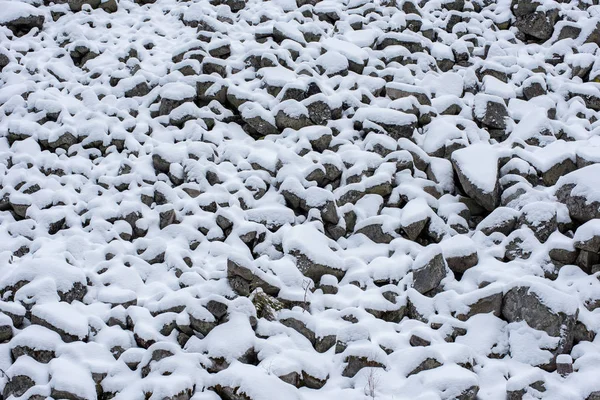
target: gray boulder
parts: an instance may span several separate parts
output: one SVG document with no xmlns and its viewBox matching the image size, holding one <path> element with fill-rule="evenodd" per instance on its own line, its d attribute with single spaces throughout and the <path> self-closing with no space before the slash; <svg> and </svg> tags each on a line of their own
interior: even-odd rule
<svg viewBox="0 0 600 400">
<path fill-rule="evenodd" d="M 431 245 L 425 249 L 418 255 L 413 264 L 413 285 L 414 289 L 423 294 L 431 291 L 439 286 L 442 280 L 446 275 L 446 263 L 443 257 L 441 249 L 438 245 Z"/>
<path fill-rule="evenodd" d="M 500 192 L 498 180 L 498 156 L 494 148 L 486 143 L 477 143 L 462 149 L 457 150 L 452 153 L 452 164 L 458 176 L 461 185 L 467 195 L 488 211 L 493 211 L 499 203 L 500 199 Z"/>
<path fill-rule="evenodd" d="M 250 265 L 242 261 L 229 258 L 227 262 L 227 275 L 229 283 L 233 290 L 238 294 L 242 296 L 249 296 L 255 289 L 260 287 L 266 294 L 273 296 L 277 296 L 279 292 L 279 288 L 271 283 L 267 282 L 267 274 L 257 268 Z"/>
<path fill-rule="evenodd" d="M 568 353 L 571 349 L 573 342 L 575 324 L 577 320 L 578 308 L 577 301 L 572 297 L 540 283 L 531 284 L 526 283 L 512 287 L 504 296 L 502 307 L 502 317 L 509 322 L 516 322 L 525 321 L 531 328 L 543 331 L 554 337 L 559 337 L 560 341 L 556 350 L 556 354 Z"/>
<path fill-rule="evenodd" d="M 298 130 L 307 126 L 314 125 L 310 118 L 308 109 L 301 103 L 295 100 L 286 100 L 278 105 L 278 107 L 274 110 L 275 114 L 275 120 L 277 128 L 281 130 L 288 128 Z"/>
<path fill-rule="evenodd" d="M 17 36 L 21 36 L 27 34 L 31 29 L 36 28 L 41 30 L 45 19 L 44 15 L 36 8 L 28 4 L 20 2 L 13 2 L 15 3 L 10 5 L 14 12 L 7 17 L 0 17 L 0 25 L 6 26 L 9 29 Z"/>
<path fill-rule="evenodd" d="M 99 8 L 109 13 L 117 12 L 118 8 L 118 4 L 117 0 L 109 0 L 105 1 L 99 0 L 68 0 L 69 8 L 70 6 L 71 11 L 77 12 L 82 10 L 83 5 L 87 4 L 93 9 Z"/>
<path fill-rule="evenodd" d="M 526 226 L 531 229 L 536 237 L 541 243 L 545 243 L 553 232 L 558 228 L 556 208 L 553 204 L 545 202 L 534 202 L 523 207 L 521 215 L 518 221 L 519 226 Z"/>
<path fill-rule="evenodd" d="M 584 223 L 590 220 L 600 218 L 600 202 L 592 195 L 599 190 L 595 182 L 600 174 L 600 164 L 593 164 L 567 174 L 560 178 L 555 186 L 556 190 L 555 194 L 559 201 L 567 206 L 571 218 L 581 223 Z"/>
<path fill-rule="evenodd" d="M 377 361 L 365 357 L 353 355 L 346 356 L 345 362 L 348 363 L 342 373 L 342 376 L 347 377 L 354 377 L 361 369 L 366 368 L 385 368 L 385 365 Z"/>
<path fill-rule="evenodd" d="M 543 2 L 536 0 L 513 0 L 511 7 L 516 19 L 515 26 L 521 33 L 526 35 L 527 38 L 542 41 L 548 40 L 553 34 L 555 25 L 559 17 L 559 9 L 548 9 L 544 11 L 538 11 L 537 9 Z"/>
<path fill-rule="evenodd" d="M 504 102 L 500 97 L 480 93 L 475 96 L 473 113 L 474 119 L 489 128 L 504 130 L 507 126 L 506 120 L 509 116 L 507 108 Z"/>
<path fill-rule="evenodd" d="M 7 399 L 12 396 L 17 397 L 21 396 L 28 390 L 35 385 L 35 381 L 28 376 L 19 374 L 13 376 L 7 381 L 2 394 L 5 399 Z"/>
</svg>

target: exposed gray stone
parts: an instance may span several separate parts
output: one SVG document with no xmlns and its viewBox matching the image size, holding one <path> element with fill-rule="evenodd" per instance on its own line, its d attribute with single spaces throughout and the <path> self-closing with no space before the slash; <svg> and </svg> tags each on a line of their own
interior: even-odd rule
<svg viewBox="0 0 600 400">
<path fill-rule="evenodd" d="M 350 355 L 346 357 L 345 361 L 347 364 L 343 372 L 342 371 L 342 376 L 347 377 L 354 377 L 361 369 L 366 368 L 385 368 L 385 365 L 378 362 L 365 357 Z"/>
<path fill-rule="evenodd" d="M 228 259 L 227 266 L 227 274 L 230 285 L 235 292 L 243 296 L 249 296 L 255 289 L 259 287 L 267 294 L 276 297 L 279 292 L 279 288 L 267 282 L 257 275 L 252 269 L 237 262 L 231 259 Z"/>
<path fill-rule="evenodd" d="M 544 331 L 549 335 L 555 337 L 559 337 L 560 341 L 557 350 L 557 354 L 568 353 L 572 347 L 575 323 L 577 318 L 577 313 L 573 314 L 566 314 L 563 312 L 555 312 L 546 305 L 536 292 L 532 290 L 529 286 L 515 286 L 505 294 L 502 306 L 502 315 L 507 321 L 512 322 L 524 321 L 531 327 L 535 329 Z M 548 295 L 553 295 L 549 291 Z M 554 289 L 547 288 L 551 291 Z"/>
<path fill-rule="evenodd" d="M 439 248 L 419 254 L 413 265 L 413 285 L 414 289 L 423 294 L 429 292 L 439 286 L 442 280 L 446 275 L 446 264 L 441 251 Z"/>
</svg>

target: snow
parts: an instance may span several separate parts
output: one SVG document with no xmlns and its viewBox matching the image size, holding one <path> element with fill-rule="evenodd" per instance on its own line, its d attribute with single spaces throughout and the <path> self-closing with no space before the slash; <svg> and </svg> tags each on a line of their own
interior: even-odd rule
<svg viewBox="0 0 600 400">
<path fill-rule="evenodd" d="M 71 11 L 68 4 L 0 0 L 0 24 L 28 15 L 44 16 L 44 27 L 29 32 L 0 29 L 0 307 L 0 367 L 8 376 L 27 375 L 36 383 L 22 398 L 59 396 L 81 398 L 218 400 L 224 387 L 250 399 L 365 400 L 370 379 L 376 379 L 375 399 L 461 399 L 472 386 L 482 399 L 505 399 L 508 391 L 525 390 L 524 398 L 585 399 L 600 388 L 596 378 L 600 369 L 598 307 L 600 296 L 597 257 L 593 241 L 600 233 L 597 219 L 585 223 L 571 214 L 578 199 L 559 203 L 556 193 L 567 184 L 590 205 L 599 200 L 600 124 L 598 120 L 598 47 L 591 35 L 600 17 L 599 7 L 575 2 L 540 2 L 538 12 L 556 9 L 560 16 L 548 40 L 527 36 L 511 2 L 466 2 L 462 10 L 449 10 L 457 1 L 402 2 L 354 0 L 292 1 L 158 1 L 146 4 L 120 0 L 114 13 L 85 6 L 82 12 Z M 487 307 L 514 287 L 524 287 L 554 313 L 562 313 L 577 324 L 576 345 L 557 350 L 563 341 Z M 413 273 L 437 255 L 447 259 L 477 254 L 478 264 L 461 274 L 447 270 L 442 285 L 424 295 L 411 288 Z M 310 126 L 259 135 L 246 124 L 257 117 L 274 126 L 279 112 Z M 507 108 L 506 130 L 491 129 L 480 122 L 490 101 Z M 371 358 L 384 366 L 362 368 L 353 378 L 342 375 L 350 356 Z M 379 227 L 394 240 L 377 244 L 359 231 L 368 226 Z M 564 378 L 544 364 L 554 361 L 574 364 L 574 372 Z M 333 268 L 313 282 L 299 263 Z M 499 207 L 484 207 L 467 183 L 483 194 L 493 194 Z M 149 94 L 125 99 L 125 92 L 144 81 L 151 89 Z M 406 376 L 429 356 L 442 365 Z M 230 260 L 250 270 L 245 276 L 228 276 Z M 555 229 L 542 244 L 531 230 L 543 226 Z M 563 26 L 582 29 L 577 37 L 557 40 Z M 420 221 L 424 227 L 412 241 L 404 230 Z M 303 322 L 307 331 L 282 325 L 288 316 Z M 302 384 L 287 384 L 279 376 L 296 372 Z M 321 389 L 311 388 L 310 376 L 326 382 Z M 8 377 L 0 375 L 0 393 L 6 394 Z M 575 327 L 564 325 L 564 337 L 573 337 Z M 406 97 L 390 100 L 393 90 L 406 92 Z M 539 95 L 529 99 L 534 84 L 542 86 Z M 431 343 L 415 347 L 413 335 Z M 544 393 L 529 386 L 542 380 Z M 175 108 L 167 115 L 157 115 L 169 105 Z M 389 134 L 400 127 L 405 138 Z M 214 52 L 227 45 L 229 54 Z"/>
<path fill-rule="evenodd" d="M 32 309 L 32 315 L 37 317 L 62 330 L 69 334 L 73 335 L 82 339 L 88 335 L 88 321 L 86 316 L 78 311 L 76 308 L 64 302 L 60 302 L 56 303 L 52 303 L 36 304 Z"/>
<path fill-rule="evenodd" d="M 161 98 L 164 98 L 172 100 L 178 100 L 180 101 L 189 98 L 193 98 L 196 93 L 193 87 L 179 82 L 173 82 L 167 84 L 161 88 L 160 94 Z"/>
<path fill-rule="evenodd" d="M 416 117 L 412 114 L 408 114 L 398 111 L 389 109 L 369 108 L 360 108 L 354 116 L 354 120 L 361 121 L 371 121 L 376 123 L 380 123 L 394 125 L 406 125 L 414 123 L 416 121 Z"/>
<path fill-rule="evenodd" d="M 578 228 L 573 237 L 574 242 L 585 242 L 590 240 L 596 237 L 600 237 L 600 220 L 593 219 L 585 223 Z"/>
<path fill-rule="evenodd" d="M 338 269 L 344 269 L 343 262 L 337 254 L 328 245 L 328 240 L 323 234 L 319 232 L 312 225 L 297 225 L 287 230 L 282 244 L 285 252 L 289 253 L 294 251 L 298 251 L 302 254 L 306 255 L 312 262 Z"/>
</svg>

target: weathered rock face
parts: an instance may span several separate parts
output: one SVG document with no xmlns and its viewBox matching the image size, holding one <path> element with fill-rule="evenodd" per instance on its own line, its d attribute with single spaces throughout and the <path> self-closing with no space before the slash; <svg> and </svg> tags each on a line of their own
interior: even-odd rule
<svg viewBox="0 0 600 400">
<path fill-rule="evenodd" d="M 552 35 L 554 31 L 554 27 L 559 17 L 559 9 L 547 9 L 539 12 L 538 7 L 543 3 L 536 0 L 513 0 L 511 6 L 512 11 L 516 18 L 515 25 L 519 31 L 528 37 L 540 41 L 544 41 L 549 39 Z"/>
<path fill-rule="evenodd" d="M 361 369 L 370 367 L 371 368 L 386 368 L 383 364 L 365 357 L 351 355 L 346 358 L 347 365 L 343 371 L 342 376 L 349 377 L 354 377 Z"/>
<path fill-rule="evenodd" d="M 485 95 L 482 94 L 477 96 L 476 95 L 474 108 L 473 112 L 474 118 L 482 124 L 493 129 L 506 129 L 506 121 L 509 116 L 508 111 L 502 99 L 495 96 Z"/>
<path fill-rule="evenodd" d="M 526 226 L 531 229 L 538 240 L 542 243 L 546 242 L 550 236 L 557 228 L 557 218 L 555 206 L 553 204 L 542 202 L 534 202 L 523 208 L 518 224 L 522 226 Z"/>
<path fill-rule="evenodd" d="M 35 385 L 35 381 L 32 380 L 29 376 L 25 375 L 17 375 L 11 377 L 6 384 L 4 388 L 3 395 L 7 400 L 10 396 L 18 397 L 22 396 L 26 391 Z"/>
<path fill-rule="evenodd" d="M 507 321 L 512 322 L 524 321 L 531 327 L 535 329 L 544 331 L 551 336 L 560 338 L 559 344 L 556 350 L 556 354 L 567 353 L 570 351 L 573 341 L 575 322 L 577 318 L 577 308 L 569 304 L 565 310 L 561 311 L 554 310 L 545 304 L 550 301 L 549 297 L 553 295 L 562 295 L 548 288 L 544 288 L 545 292 L 540 293 L 528 286 L 516 286 L 508 291 L 504 296 L 502 307 L 502 315 Z"/>
<path fill-rule="evenodd" d="M 229 259 L 227 263 L 227 274 L 230 285 L 235 292 L 243 296 L 249 296 L 255 289 L 260 287 L 265 293 L 276 297 L 280 289 L 263 279 L 265 273 L 244 265 L 233 260 Z"/>
<path fill-rule="evenodd" d="M 440 248 L 432 246 L 432 249 L 428 249 L 423 252 L 415 260 L 413 267 L 413 288 L 419 292 L 424 294 L 438 287 L 442 280 L 446 275 L 446 263 L 444 259 Z"/>
</svg>

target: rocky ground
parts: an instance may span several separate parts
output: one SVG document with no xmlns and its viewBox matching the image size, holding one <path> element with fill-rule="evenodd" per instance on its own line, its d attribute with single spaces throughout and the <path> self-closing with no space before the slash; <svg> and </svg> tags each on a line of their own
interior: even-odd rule
<svg viewBox="0 0 600 400">
<path fill-rule="evenodd" d="M 597 0 L 321 0 L 1 0 L 0 17 L 0 399 L 137 400 L 276 400 L 600 399 L 600 132 L 600 7 Z"/>
</svg>

